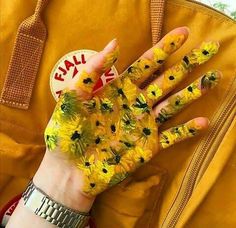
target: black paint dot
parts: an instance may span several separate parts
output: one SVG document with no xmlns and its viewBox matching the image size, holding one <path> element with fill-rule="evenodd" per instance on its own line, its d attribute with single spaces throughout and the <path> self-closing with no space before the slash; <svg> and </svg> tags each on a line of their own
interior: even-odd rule
<svg viewBox="0 0 236 228">
<path fill-rule="evenodd" d="M 142 157 L 140 157 L 140 162 L 143 163 L 145 162 L 145 159 Z"/>
<path fill-rule="evenodd" d="M 85 162 L 85 166 L 90 166 L 90 162 Z"/>
<path fill-rule="evenodd" d="M 105 173 L 109 172 L 106 170 L 108 169 L 103 168 L 102 171 Z"/>
<path fill-rule="evenodd" d="M 116 130 L 116 129 L 115 125 L 111 125 L 110 127 L 112 132 L 114 133 Z"/>
<path fill-rule="evenodd" d="M 147 69 L 151 67 L 149 65 L 144 65 L 146 66 L 143 68 Z"/>
<path fill-rule="evenodd" d="M 99 127 L 100 123 L 97 119 L 96 124 L 97 127 L 98 125 Z"/>
<path fill-rule="evenodd" d="M 169 144 L 170 143 L 167 139 L 166 143 Z"/>
<path fill-rule="evenodd" d="M 169 75 L 169 80 L 174 80 L 175 78 L 175 77 L 171 75 L 170 77 Z"/>
<path fill-rule="evenodd" d="M 127 119 L 125 122 L 126 125 L 129 125 L 130 123 L 129 119 L 128 121 Z"/>
<path fill-rule="evenodd" d="M 50 136 L 48 135 L 46 135 L 46 140 L 49 140 Z"/>
<path fill-rule="evenodd" d="M 94 188 L 96 184 L 94 183 L 90 183 L 90 185 L 93 189 Z"/>
<path fill-rule="evenodd" d="M 151 134 L 151 130 L 148 128 L 143 128 L 143 133 L 146 135 L 150 135 Z"/>
<path fill-rule="evenodd" d="M 124 142 L 124 144 L 128 147 L 133 147 L 131 146 L 133 145 L 128 142 Z"/>
<path fill-rule="evenodd" d="M 101 140 L 100 137 L 98 137 L 95 139 L 95 143 L 98 144 L 99 144 Z"/>
<path fill-rule="evenodd" d="M 129 108 L 127 104 L 123 104 L 122 106 L 124 109 L 128 109 Z"/>
<path fill-rule="evenodd" d="M 178 101 L 177 99 L 175 102 L 175 105 L 179 105 L 180 103 L 179 99 Z"/>
<path fill-rule="evenodd" d="M 210 53 L 206 50 L 204 50 L 203 49 L 202 54 L 207 55 Z"/>
<path fill-rule="evenodd" d="M 164 61 L 165 60 L 158 60 L 157 63 L 162 64 Z"/>
<path fill-rule="evenodd" d="M 61 110 L 64 111 L 66 111 L 67 107 L 67 105 L 66 104 L 62 104 L 61 106 Z"/>
<path fill-rule="evenodd" d="M 132 73 L 132 71 L 133 67 L 131 65 L 127 70 L 128 73 Z"/>
<path fill-rule="evenodd" d="M 170 43 L 172 47 L 173 46 L 176 44 L 173 42 Z"/>
<path fill-rule="evenodd" d="M 193 92 L 193 88 L 190 86 L 186 89 L 190 92 Z"/>
<path fill-rule="evenodd" d="M 123 95 L 124 95 L 124 93 L 122 89 L 120 88 L 116 91 L 118 91 L 118 94 Z"/>
<path fill-rule="evenodd" d="M 72 135 L 71 137 L 71 141 L 72 139 L 73 141 L 77 139 L 80 139 L 81 138 L 81 134 L 79 133 L 77 132 L 79 131 L 75 131 Z"/>
<path fill-rule="evenodd" d="M 87 78 L 83 80 L 83 83 L 86 84 L 92 83 L 92 79 L 91 78 Z"/>
<path fill-rule="evenodd" d="M 119 155 L 115 155 L 115 162 L 118 164 L 120 162 L 121 158 L 121 156 Z"/>
<path fill-rule="evenodd" d="M 183 60 L 186 64 L 187 66 L 189 64 L 189 60 L 187 56 L 184 56 Z"/>
<path fill-rule="evenodd" d="M 195 133 L 195 129 L 191 129 L 190 127 L 189 132 L 193 134 Z"/>
<path fill-rule="evenodd" d="M 156 96 L 154 95 L 156 95 L 155 91 L 151 91 L 152 95 Z"/>
</svg>

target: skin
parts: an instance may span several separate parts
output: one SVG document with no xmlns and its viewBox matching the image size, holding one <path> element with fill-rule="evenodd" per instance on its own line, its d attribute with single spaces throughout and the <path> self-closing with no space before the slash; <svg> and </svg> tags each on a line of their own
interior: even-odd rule
<svg viewBox="0 0 236 228">
<path fill-rule="evenodd" d="M 212 82 L 201 78 L 189 86 L 196 86 L 198 91 L 196 97 L 187 95 L 186 89 L 161 102 L 160 108 L 157 103 L 161 98 L 167 94 L 180 83 L 191 69 L 209 60 L 218 50 L 218 43 L 214 42 L 206 43 L 195 49 L 178 63 L 170 69 L 176 78 L 168 85 L 169 75 L 166 71 L 157 79 L 143 89 L 138 88 L 146 80 L 163 64 L 168 56 L 181 47 L 187 38 L 189 30 L 185 27 L 181 27 L 170 32 L 157 44 L 146 52 L 115 80 L 98 91 L 93 91 L 93 87 L 104 72 L 113 65 L 117 59 L 119 51 L 116 39 L 112 41 L 89 61 L 81 73 L 81 77 L 73 79 L 60 98 L 45 132 L 45 139 L 47 147 L 47 151 L 43 161 L 34 178 L 35 184 L 54 199 L 69 207 L 79 211 L 89 211 L 97 194 L 121 181 L 154 156 L 161 150 L 186 139 L 193 137 L 208 127 L 209 121 L 203 117 L 196 118 L 178 126 L 171 128 L 159 133 L 157 128 L 163 122 L 157 123 L 157 119 L 164 107 L 166 114 L 171 113 L 171 117 L 214 86 Z M 20 222 L 26 227 L 29 221 L 35 221 L 47 228 L 51 226 L 35 216 L 31 212 L 24 208 L 21 202 L 11 219 L 8 228 Z M 183 93 L 184 105 L 178 108 L 170 106 L 170 99 L 174 100 Z M 220 72 L 212 71 L 216 78 L 215 85 L 220 77 Z M 26 222 L 18 220 L 22 215 L 28 218 Z M 181 73 L 172 70 L 181 65 Z"/>
</svg>

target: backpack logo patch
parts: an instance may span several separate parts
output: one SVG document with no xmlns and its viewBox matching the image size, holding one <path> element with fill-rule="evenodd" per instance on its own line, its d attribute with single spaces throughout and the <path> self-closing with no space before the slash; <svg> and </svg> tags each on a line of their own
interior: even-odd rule
<svg viewBox="0 0 236 228">
<path fill-rule="evenodd" d="M 55 65 L 51 72 L 50 77 L 50 87 L 52 94 L 57 102 L 59 98 L 62 91 L 66 86 L 69 81 L 75 77 L 78 77 L 79 73 L 90 57 L 97 53 L 97 52 L 92 50 L 82 49 L 83 50 L 79 50 L 71 52 L 63 56 Z M 108 82 L 114 78 L 118 76 L 118 72 L 114 66 L 113 66 L 103 74 L 100 79 L 97 83 L 95 87 L 95 89 L 97 89 L 101 87 Z"/>
</svg>

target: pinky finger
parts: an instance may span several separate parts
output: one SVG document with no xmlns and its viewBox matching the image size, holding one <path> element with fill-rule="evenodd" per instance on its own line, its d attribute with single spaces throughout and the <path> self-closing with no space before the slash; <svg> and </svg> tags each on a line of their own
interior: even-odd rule
<svg viewBox="0 0 236 228">
<path fill-rule="evenodd" d="M 164 149 L 169 147 L 177 143 L 182 141 L 193 137 L 197 135 L 202 131 L 205 129 L 207 129 L 209 125 L 209 121 L 207 118 L 203 117 L 199 117 L 193 119 L 188 122 L 171 128 L 163 131 L 159 134 L 159 141 L 160 149 Z"/>
</svg>

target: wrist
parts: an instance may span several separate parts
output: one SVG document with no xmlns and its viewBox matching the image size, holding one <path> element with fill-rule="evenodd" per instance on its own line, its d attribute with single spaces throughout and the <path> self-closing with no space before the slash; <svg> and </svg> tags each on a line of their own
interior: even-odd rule
<svg viewBox="0 0 236 228">
<path fill-rule="evenodd" d="M 67 207 L 82 212 L 89 212 L 93 204 L 95 197 L 88 196 L 82 192 L 83 178 L 81 172 L 77 169 L 64 158 L 59 155 L 52 154 L 52 152 L 46 152 L 43 160 L 40 166 L 33 179 L 35 185 L 44 192 L 57 202 L 62 204 Z"/>
</svg>

